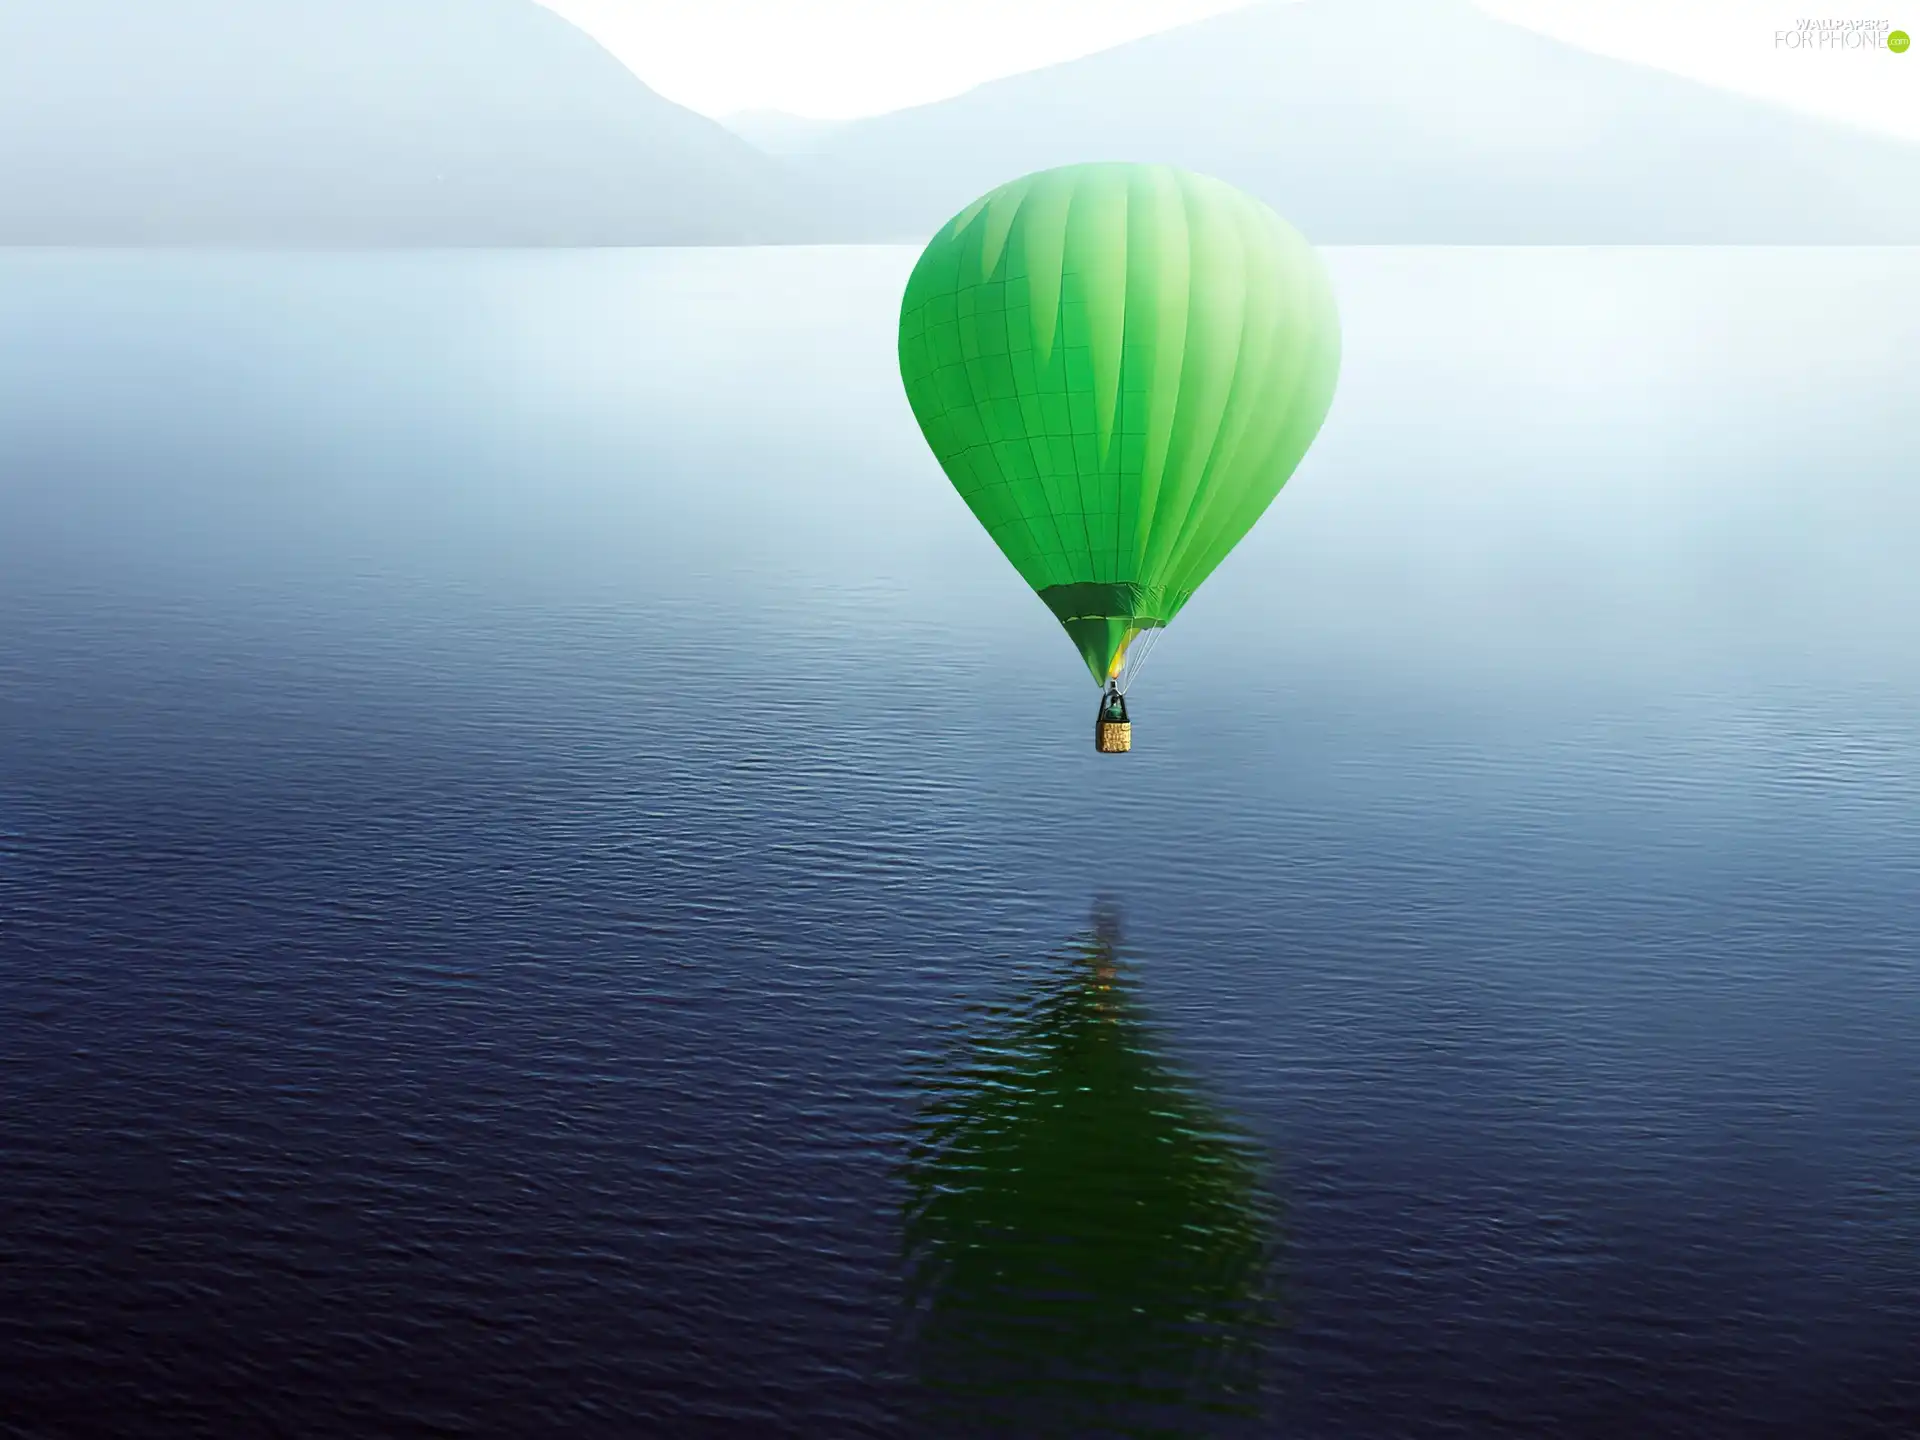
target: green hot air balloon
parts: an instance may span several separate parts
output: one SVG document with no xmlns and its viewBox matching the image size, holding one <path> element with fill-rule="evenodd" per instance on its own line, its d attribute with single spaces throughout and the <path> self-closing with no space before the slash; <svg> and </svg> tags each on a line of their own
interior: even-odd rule
<svg viewBox="0 0 1920 1440">
<path fill-rule="evenodd" d="M 919 258 L 903 295 L 898 352 L 907 397 L 930 446 L 966 504 L 1068 632 L 1097 683 L 1120 680 L 1134 638 L 1165 626 L 1272 502 L 1318 433 L 1335 392 L 1340 352 L 1339 318 L 1327 274 L 1309 243 L 1268 207 L 1222 182 L 1165 166 L 1105 163 L 1062 167 L 1019 178 L 980 198 L 940 229 Z"/>
</svg>

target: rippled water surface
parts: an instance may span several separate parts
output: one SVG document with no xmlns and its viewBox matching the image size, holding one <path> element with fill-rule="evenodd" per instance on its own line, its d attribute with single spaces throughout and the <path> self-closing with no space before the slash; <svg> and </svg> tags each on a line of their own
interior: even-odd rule
<svg viewBox="0 0 1920 1440">
<path fill-rule="evenodd" d="M 1920 251 L 1332 251 L 1348 342 L 1342 388 L 1321 441 L 1267 518 L 1184 612 L 1134 692 L 1135 753 L 1091 753 L 1092 690 L 1070 644 L 973 523 L 925 453 L 894 377 L 890 327 L 909 252 L 859 249 L 450 256 L 0 256 L 0 1435 L 669 1435 L 1908 1436 L 1920 1431 L 1920 497 L 1914 482 Z"/>
</svg>

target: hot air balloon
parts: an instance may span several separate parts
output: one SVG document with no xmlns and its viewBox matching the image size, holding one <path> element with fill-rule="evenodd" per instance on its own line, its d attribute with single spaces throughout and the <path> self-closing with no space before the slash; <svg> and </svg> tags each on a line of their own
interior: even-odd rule
<svg viewBox="0 0 1920 1440">
<path fill-rule="evenodd" d="M 931 449 L 966 504 L 1070 636 L 1104 695 L 1095 734 L 1102 750 L 1130 746 L 1124 697 L 1156 637 L 1272 502 L 1315 438 L 1334 396 L 1341 349 L 1337 309 L 1323 264 L 1302 236 L 1264 204 L 1220 181 L 1160 165 L 1104 163 L 1061 167 L 1018 178 L 973 202 L 938 231 L 918 259 L 902 298 L 898 355 L 908 400 Z"/>
<path fill-rule="evenodd" d="M 1280 1204 L 1265 1182 L 1266 1159 L 1189 1078 L 1160 1056 L 1121 954 L 1118 917 L 1108 913 L 1037 985 L 930 1067 L 906 1162 L 905 1256 L 910 1367 L 917 1380 L 917 1434 L 1208 1434 L 1221 1416 L 1256 1416 L 1267 1355 L 1282 1313 Z"/>
</svg>

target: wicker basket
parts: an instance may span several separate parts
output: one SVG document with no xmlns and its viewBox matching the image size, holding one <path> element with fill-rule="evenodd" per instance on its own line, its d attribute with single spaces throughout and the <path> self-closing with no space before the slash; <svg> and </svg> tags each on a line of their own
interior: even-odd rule
<svg viewBox="0 0 1920 1440">
<path fill-rule="evenodd" d="M 1099 753 L 1108 754 L 1129 752 L 1131 747 L 1131 722 L 1115 722 L 1102 719 L 1096 722 L 1096 748 Z"/>
</svg>

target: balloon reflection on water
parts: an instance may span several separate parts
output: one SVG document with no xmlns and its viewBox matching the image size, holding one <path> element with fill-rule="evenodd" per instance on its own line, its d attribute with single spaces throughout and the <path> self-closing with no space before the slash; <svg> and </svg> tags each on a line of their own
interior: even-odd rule
<svg viewBox="0 0 1920 1440">
<path fill-rule="evenodd" d="M 1092 928 L 1026 995 L 989 1014 L 946 1067 L 931 1076 L 906 1165 L 908 1340 L 926 1423 L 935 1428 L 1058 1434 L 1191 1434 L 1211 1429 L 1206 1416 L 1256 1415 L 1263 1357 L 1277 1321 L 1278 1215 L 1263 1181 L 1263 1159 L 1155 1049 L 1123 956 L 1117 912 L 1105 907 Z"/>
</svg>

